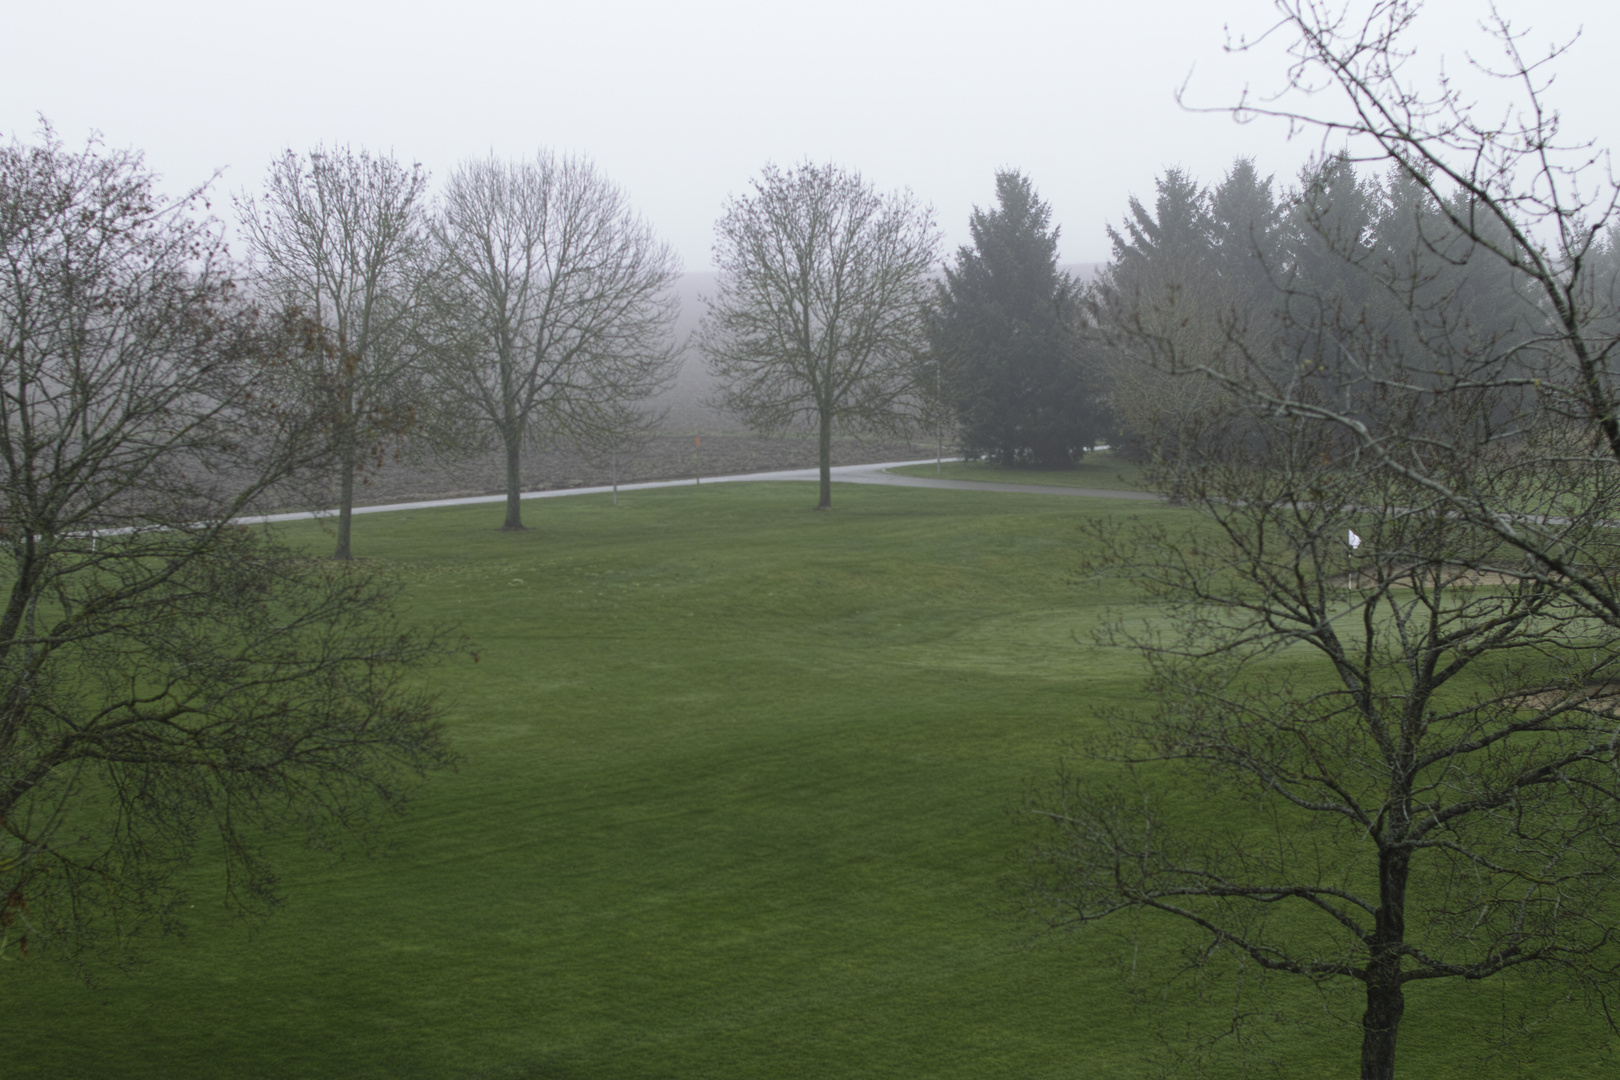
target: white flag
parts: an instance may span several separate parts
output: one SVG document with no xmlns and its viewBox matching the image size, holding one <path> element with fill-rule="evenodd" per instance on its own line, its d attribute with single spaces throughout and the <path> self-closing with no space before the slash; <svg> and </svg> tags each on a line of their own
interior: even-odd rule
<svg viewBox="0 0 1620 1080">
<path fill-rule="evenodd" d="M 1348 537 L 1348 541 L 1349 545 L 1352 550 L 1358 549 L 1362 542 L 1362 538 L 1352 530 L 1349 530 Z"/>
</svg>

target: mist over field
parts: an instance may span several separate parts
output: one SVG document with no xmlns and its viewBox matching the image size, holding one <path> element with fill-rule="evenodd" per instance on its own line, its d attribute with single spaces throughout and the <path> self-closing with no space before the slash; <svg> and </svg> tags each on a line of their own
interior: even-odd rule
<svg viewBox="0 0 1620 1080">
<path fill-rule="evenodd" d="M 719 388 L 702 354 L 694 345 L 684 351 L 679 374 L 671 388 L 651 400 L 650 407 L 657 411 L 667 410 L 664 430 L 669 435 L 742 434 L 749 430 L 738 419 L 715 407 L 713 401 Z M 691 342 L 706 309 L 705 298 L 714 295 L 719 276 L 713 271 L 693 271 L 682 274 L 675 288 L 682 304 L 674 330 L 678 340 Z M 1089 282 L 1106 264 L 1096 262 L 1074 262 L 1060 265 L 1080 283 Z"/>
<path fill-rule="evenodd" d="M 738 433 L 748 430 L 736 418 L 728 416 L 711 403 L 719 388 L 701 352 L 689 343 L 682 357 L 680 371 L 675 382 L 668 390 L 650 401 L 650 407 L 656 410 L 667 410 L 665 427 L 671 434 Z M 706 306 L 703 299 L 714 294 L 719 275 L 711 271 L 696 271 L 682 274 L 675 288 L 681 304 L 674 332 L 679 341 L 690 343 L 701 322 Z"/>
</svg>

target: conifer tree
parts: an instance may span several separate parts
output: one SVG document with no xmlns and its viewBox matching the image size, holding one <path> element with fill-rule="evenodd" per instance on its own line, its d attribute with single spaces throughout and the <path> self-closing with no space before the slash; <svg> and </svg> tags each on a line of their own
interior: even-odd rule
<svg viewBox="0 0 1620 1080">
<path fill-rule="evenodd" d="M 987 211 L 975 208 L 969 223 L 974 244 L 961 247 L 938 290 L 930 332 L 936 359 L 952 372 L 947 394 L 960 422 L 962 444 L 968 453 L 989 455 L 1006 465 L 1027 464 L 1058 468 L 1072 464 L 1100 433 L 1100 416 L 1082 364 L 1075 334 L 1077 285 L 1057 267 L 1058 229 L 1052 225 L 1050 207 L 1038 198 L 1028 178 L 1015 171 L 1000 171 L 996 177 L 997 206 Z"/>
<path fill-rule="evenodd" d="M 1261 177 L 1252 158 L 1238 158 L 1208 200 L 1210 250 L 1214 260 L 1216 274 L 1228 283 L 1235 300 L 1270 304 L 1274 285 L 1282 269 L 1281 230 L 1281 211 L 1272 189 L 1273 177 Z"/>
</svg>

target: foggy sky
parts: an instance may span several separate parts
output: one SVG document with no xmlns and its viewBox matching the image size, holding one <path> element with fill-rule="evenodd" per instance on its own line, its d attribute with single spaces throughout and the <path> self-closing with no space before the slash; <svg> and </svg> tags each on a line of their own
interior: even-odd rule
<svg viewBox="0 0 1620 1080">
<path fill-rule="evenodd" d="M 1189 100 L 1212 106 L 1229 105 L 1246 82 L 1262 92 L 1279 84 L 1283 63 L 1277 41 L 1237 58 L 1223 53 L 1228 31 L 1256 36 L 1273 22 L 1270 0 L 980 1 L 821 0 L 817 4 L 700 0 L 689 3 L 472 0 L 453 6 L 409 0 L 286 0 L 258 6 L 189 0 L 85 0 L 73 5 L 13 2 L 5 15 L 8 59 L 0 69 L 0 134 L 31 139 L 42 113 L 71 147 L 98 129 L 109 145 L 141 149 L 172 192 L 205 181 L 217 168 L 215 211 L 228 217 L 230 192 L 259 187 L 267 164 L 281 149 L 350 143 L 421 162 L 439 177 L 467 156 L 526 156 L 542 145 L 591 157 L 695 271 L 711 267 L 712 227 L 727 195 L 740 193 L 765 162 L 835 161 L 885 189 L 907 186 L 933 206 L 950 248 L 967 240 L 966 219 L 973 205 L 991 202 L 996 168 L 1022 168 L 1055 210 L 1065 262 L 1096 262 L 1109 256 L 1103 225 L 1120 221 L 1130 194 L 1151 201 L 1154 174 L 1176 164 L 1213 184 L 1237 154 L 1254 155 L 1263 170 L 1289 179 L 1320 140 L 1285 140 L 1281 126 L 1187 112 L 1172 96 L 1185 81 Z M 1524 0 L 1505 0 L 1503 9 L 1531 28 L 1535 52 L 1585 26 L 1585 37 L 1559 65 L 1555 95 L 1571 132 L 1620 148 L 1608 63 L 1620 36 L 1620 4 L 1581 0 L 1542 14 Z M 1431 2 L 1416 64 L 1435 64 L 1440 46 L 1452 51 L 1446 70 L 1464 71 L 1459 44 L 1483 45 L 1469 29 L 1489 8 L 1471 0 Z"/>
</svg>

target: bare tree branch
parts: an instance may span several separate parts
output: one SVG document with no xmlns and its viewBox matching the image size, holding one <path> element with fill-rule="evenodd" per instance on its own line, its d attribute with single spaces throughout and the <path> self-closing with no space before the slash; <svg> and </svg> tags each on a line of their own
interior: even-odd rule
<svg viewBox="0 0 1620 1080">
<path fill-rule="evenodd" d="M 303 156 L 288 150 L 269 167 L 262 203 L 250 194 L 234 200 L 256 262 L 255 284 L 269 298 L 311 322 L 316 338 L 300 355 L 304 363 L 285 369 L 293 384 L 289 392 L 305 397 L 328 414 L 340 484 L 335 559 L 349 559 L 355 475 L 411 429 L 422 406 L 421 378 L 409 323 L 417 316 L 416 293 L 422 279 L 427 173 L 417 164 L 406 170 L 390 157 L 374 157 L 363 150 L 318 148 Z"/>
<path fill-rule="evenodd" d="M 465 163 L 450 176 L 433 230 L 441 271 L 435 281 L 438 386 L 445 401 L 492 428 L 505 448 L 507 463 L 506 529 L 521 529 L 521 451 L 524 446 L 563 440 L 598 451 L 655 421 L 641 405 L 672 379 L 681 349 L 672 332 L 678 299 L 672 290 L 680 271 L 676 257 L 631 210 L 623 194 L 585 161 L 541 153 L 531 162 L 508 164 L 492 160 Z"/>
<path fill-rule="evenodd" d="M 1105 641 L 1137 651 L 1149 667 L 1149 708 L 1116 716 L 1039 808 L 1055 838 L 1037 856 L 1037 887 L 1057 922 L 1080 923 L 1150 909 L 1199 928 L 1210 950 L 1317 982 L 1352 979 L 1363 991 L 1361 1076 L 1391 1078 L 1409 982 L 1486 979 L 1521 968 L 1534 988 L 1560 977 L 1583 989 L 1605 1014 L 1620 961 L 1612 915 L 1620 870 L 1616 659 L 1620 633 L 1620 422 L 1613 361 L 1620 338 L 1613 231 L 1618 195 L 1602 153 L 1565 137 L 1545 95 L 1558 48 L 1535 60 L 1505 18 L 1486 24 L 1503 64 L 1477 70 L 1517 94 L 1502 119 L 1484 119 L 1452 80 L 1427 89 L 1411 78 L 1404 37 L 1419 9 L 1407 0 L 1337 6 L 1278 0 L 1292 61 L 1278 95 L 1239 101 L 1237 118 L 1271 117 L 1323 134 L 1325 154 L 1305 172 L 1276 245 L 1250 234 L 1268 284 L 1260 304 L 1230 295 L 1217 258 L 1202 253 L 1180 265 L 1182 280 L 1125 291 L 1139 266 L 1121 257 L 1095 308 L 1123 362 L 1140 366 L 1200 401 L 1154 431 L 1151 472 L 1198 513 L 1196 524 L 1099 525 L 1091 569 L 1139 581 L 1161 605 L 1147 623 L 1113 622 Z M 1150 253 L 1146 226 L 1115 254 Z M 1379 181 L 1356 172 L 1357 160 L 1387 164 Z"/>
<path fill-rule="evenodd" d="M 269 488 L 326 461 L 323 417 L 280 395 L 280 367 L 295 361 L 303 322 L 261 321 L 235 298 L 216 230 L 194 217 L 201 193 L 164 204 L 135 154 L 65 150 L 47 127 L 38 144 L 0 147 L 0 580 L 0 918 L 0 949 L 44 942 L 69 955 L 122 944 L 148 918 L 170 926 L 183 896 L 174 876 L 207 834 L 221 838 L 230 898 L 251 908 L 274 901 L 277 881 L 263 848 L 267 828 L 292 826 L 316 844 L 332 844 L 403 800 L 414 775 L 449 762 L 434 703 L 414 677 L 444 644 L 396 622 L 393 586 L 345 566 L 318 563 L 232 521 Z"/>
<path fill-rule="evenodd" d="M 833 429 L 901 431 L 926 410 L 930 391 L 923 317 L 939 240 L 930 212 L 907 193 L 882 197 L 855 174 L 835 167 L 804 164 L 786 171 L 767 165 L 746 196 L 731 199 L 717 227 L 716 258 L 721 280 L 697 337 L 714 373 L 725 385 L 719 404 L 756 430 L 775 432 L 800 424 L 813 424 L 819 433 L 821 481 L 818 509 L 830 509 L 830 443 Z"/>
</svg>

